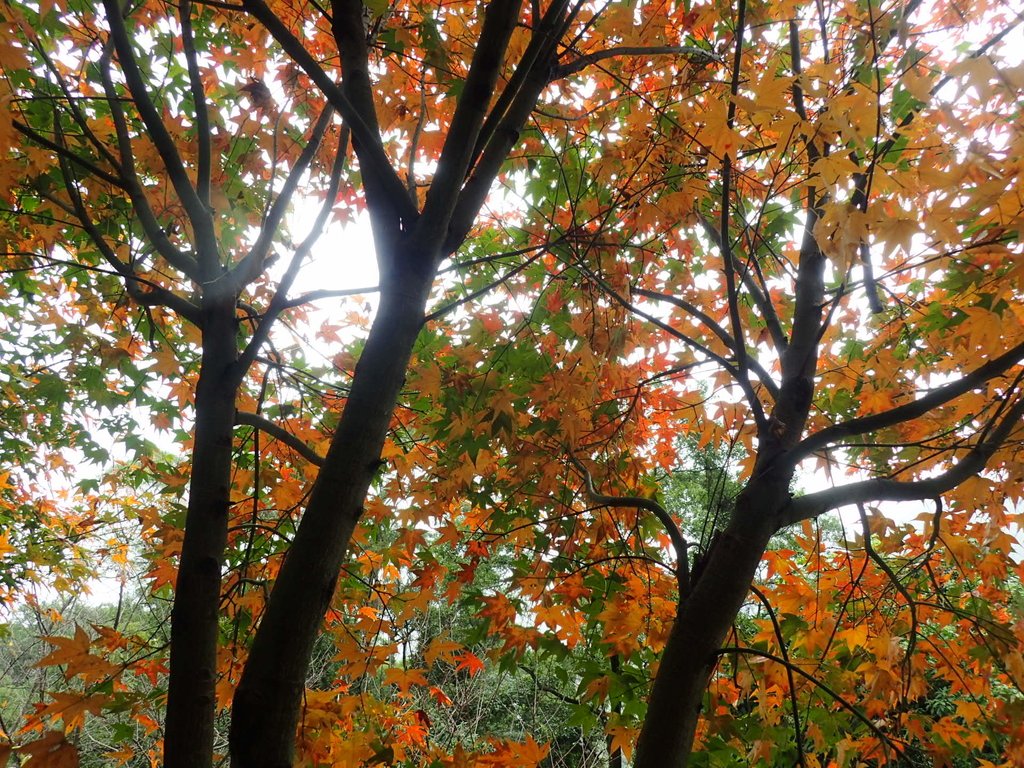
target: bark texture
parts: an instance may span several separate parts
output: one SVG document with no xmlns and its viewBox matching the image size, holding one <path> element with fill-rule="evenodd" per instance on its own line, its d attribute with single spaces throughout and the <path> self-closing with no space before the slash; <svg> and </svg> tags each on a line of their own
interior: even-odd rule
<svg viewBox="0 0 1024 768">
<path fill-rule="evenodd" d="M 761 557 L 774 530 L 770 513 L 778 494 L 764 495 L 770 491 L 752 484 L 740 497 L 736 511 L 728 527 L 714 540 L 685 601 L 681 604 L 664 650 L 648 703 L 648 710 L 637 745 L 633 768 L 685 768 L 692 748 L 704 692 L 717 660 L 717 655 L 748 592 Z"/>
<path fill-rule="evenodd" d="M 203 360 L 196 396 L 196 421 L 188 506 L 171 623 L 170 669 L 164 738 L 166 768 L 197 768 L 213 764 L 215 697 L 222 561 L 227 537 L 235 395 L 237 391 L 234 298 L 206 302 L 203 311 Z"/>
<path fill-rule="evenodd" d="M 382 291 L 381 303 L 356 369 L 350 395 L 301 522 L 271 594 L 234 699 L 230 742 L 232 765 L 236 768 L 285 768 L 292 765 L 295 739 L 309 658 L 329 603 L 353 532 L 362 513 L 367 490 L 378 469 L 380 455 L 416 338 L 423 323 L 424 308 L 434 272 L 426 274 L 408 270 Z"/>
</svg>

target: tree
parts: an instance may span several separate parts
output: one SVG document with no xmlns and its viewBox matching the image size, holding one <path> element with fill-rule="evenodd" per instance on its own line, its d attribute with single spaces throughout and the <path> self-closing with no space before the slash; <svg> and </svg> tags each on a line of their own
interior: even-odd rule
<svg viewBox="0 0 1024 768">
<path fill-rule="evenodd" d="M 169 514 L 146 517 L 157 586 L 174 585 L 164 765 L 211 766 L 217 710 L 231 696 L 231 761 L 238 766 L 291 766 L 311 655 L 324 622 L 346 628 L 361 620 L 345 580 L 380 574 L 397 583 L 410 566 L 430 582 L 428 520 L 454 537 L 481 536 L 466 566 L 489 553 L 488 540 L 512 536 L 522 562 L 557 580 L 582 556 L 593 579 L 555 600 L 518 582 L 522 609 L 547 608 L 554 627 L 587 604 L 613 657 L 638 678 L 659 655 L 635 754 L 635 766 L 686 765 L 709 681 L 774 533 L 847 505 L 946 498 L 949 531 L 979 551 L 983 519 L 1007 557 L 1005 499 L 1018 500 L 1021 336 L 1019 268 L 1020 72 L 999 58 L 1017 26 L 1008 7 L 858 3 L 833 13 L 819 6 L 533 3 L 506 1 L 447 5 L 271 2 L 87 3 L 72 0 L 4 7 L 1 57 L 11 115 L 0 136 L 25 143 L 3 160 L 10 193 L 5 235 L 13 275 L 4 291 L 36 324 L 4 321 L 9 346 L 45 338 L 38 365 L 80 378 L 63 407 L 80 416 L 125 402 L 151 408 L 156 426 L 184 426 L 191 459 L 183 468 L 153 461 L 139 437 L 135 471 L 188 491 L 184 520 Z M 329 219 L 368 212 L 381 282 L 366 335 L 319 371 L 285 340 L 310 301 L 343 298 L 336 292 L 290 293 Z M 656 467 L 668 469 L 678 432 L 744 447 L 743 486 L 726 527 L 697 553 L 657 501 L 632 495 Z M 540 640 L 519 622 L 514 602 L 501 593 L 469 595 L 512 653 Z M 794 477 L 812 464 L 850 466 L 857 478 L 793 497 Z M 643 588 L 651 650 L 636 656 L 627 601 Z M 290 205 L 318 198 L 317 221 L 296 243 L 284 230 Z M 347 665 L 381 666 L 371 649 L 339 640 Z M 20 404 L 39 383 L 19 368 L 7 380 Z M 52 429 L 41 435 L 67 448 L 85 431 Z M 1016 652 L 1008 639 L 991 656 L 1012 671 Z M 673 552 L 668 575 L 651 545 Z M 507 758 L 524 764 L 539 753 L 531 747 Z M 130 418 L 106 429 L 138 434 Z M 170 393 L 188 419 L 159 403 Z M 904 648 L 913 672 L 914 626 Z M 368 563 L 349 556 L 369 544 Z"/>
<path fill-rule="evenodd" d="M 959 510 L 954 521 L 939 514 L 934 536 L 955 536 L 975 563 L 988 546 L 1007 556 L 1005 500 L 1019 496 L 1012 482 L 1020 412 L 1016 384 L 1021 349 L 1015 321 L 992 350 L 981 339 L 1020 304 L 1010 255 L 1017 253 L 1017 197 L 1001 198 L 1016 171 L 984 161 L 1005 158 L 977 142 L 982 134 L 1017 142 L 1015 129 L 1003 121 L 1021 86 L 1015 75 L 995 89 L 993 52 L 1015 26 L 994 22 L 961 62 L 938 66 L 922 48 L 904 44 L 915 35 L 905 25 L 921 11 L 866 7 L 851 27 L 837 19 L 823 31 L 777 21 L 786 33 L 770 34 L 763 10 L 731 63 L 736 73 L 718 83 L 718 102 L 660 101 L 660 132 L 630 141 L 629 118 L 661 93 L 656 76 L 612 77 L 593 100 L 643 81 L 621 110 L 622 137 L 565 128 L 534 151 L 536 179 L 523 194 L 567 240 L 554 244 L 545 264 L 508 275 L 509 307 L 493 307 L 464 333 L 476 346 L 494 342 L 494 361 L 477 374 L 446 379 L 445 412 L 461 414 L 440 425 L 434 437 L 459 438 L 450 454 L 449 474 L 472 460 L 477 471 L 456 480 L 457 491 L 485 510 L 496 534 L 522 537 L 522 578 L 542 567 L 571 574 L 584 562 L 635 561 L 648 555 L 625 541 L 660 516 L 653 503 L 575 491 L 589 482 L 569 456 L 606 457 L 588 469 L 625 488 L 641 486 L 652 463 L 668 466 L 679 430 L 740 444 L 750 458 L 730 525 L 680 578 L 684 599 L 668 631 L 663 607 L 623 622 L 605 639 L 636 652 L 637 629 L 649 626 L 648 643 L 665 647 L 640 738 L 638 765 L 676 765 L 689 752 L 708 678 L 773 533 L 844 505 L 945 497 Z M 835 461 L 862 472 L 861 481 L 792 498 L 796 470 L 816 460 L 836 476 Z M 524 584 L 522 607 L 538 603 L 561 614 L 582 611 L 608 579 L 553 599 Z M 651 574 L 640 582 L 620 575 L 627 601 L 639 593 L 665 601 L 675 586 Z M 936 658 L 920 650 L 916 617 L 898 633 L 918 673 Z M 993 594 L 1000 634 L 1012 623 L 1012 574 Z M 589 510 L 594 504 L 646 508 L 647 517 L 600 515 Z M 898 553 L 910 565 L 928 560 L 921 537 Z M 653 193 L 644 171 L 654 154 L 666 184 Z M 990 105 L 979 122 L 957 111 L 964 99 Z M 993 647 L 1007 664 L 1015 664 L 1014 642 L 1005 633 Z M 956 577 L 939 569 L 934 587 L 946 609 L 945 580 Z M 703 373 L 670 388 L 663 381 L 696 369 Z M 630 200 L 635 214 L 626 217 L 608 201 Z M 455 371 L 465 350 L 455 348 L 444 362 Z M 972 349 L 973 364 L 953 362 L 959 349 Z M 613 194 L 600 181 L 605 172 L 618 180 Z M 986 465 L 992 469 L 981 483 L 972 476 Z M 571 553 L 554 562 L 535 553 Z M 941 180 L 955 180 L 955 191 L 943 191 Z M 911 614 L 919 605 L 900 594 Z M 981 526 L 997 537 L 986 545 Z M 499 448 L 481 456 L 496 436 Z"/>
</svg>

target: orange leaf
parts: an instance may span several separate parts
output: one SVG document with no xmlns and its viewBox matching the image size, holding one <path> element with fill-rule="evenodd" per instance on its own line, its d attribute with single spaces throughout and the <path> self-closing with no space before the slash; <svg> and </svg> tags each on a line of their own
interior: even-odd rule
<svg viewBox="0 0 1024 768">
<path fill-rule="evenodd" d="M 631 758 L 633 746 L 639 733 L 638 729 L 619 725 L 615 726 L 610 726 L 605 730 L 611 738 L 609 747 L 611 752 L 620 751 L 627 761 Z"/>
<path fill-rule="evenodd" d="M 81 727 L 84 723 L 86 714 L 98 715 L 108 698 L 102 694 L 87 695 L 76 692 L 67 693 L 55 691 L 48 694 L 53 698 L 52 702 L 38 709 L 36 715 L 40 717 L 46 716 L 52 719 L 60 718 L 64 723 L 66 729 L 75 729 Z"/>
<path fill-rule="evenodd" d="M 405 670 L 398 668 L 393 668 L 386 671 L 384 677 L 385 684 L 392 684 L 397 686 L 402 694 L 407 694 L 412 685 L 426 686 L 428 682 L 423 669 L 415 669 Z"/>
<path fill-rule="evenodd" d="M 484 670 L 485 665 L 476 655 L 468 651 L 463 651 L 458 657 L 458 662 L 456 666 L 456 670 L 467 670 L 471 676 L 473 676 Z"/>
<path fill-rule="evenodd" d="M 74 637 L 47 636 L 42 639 L 57 648 L 34 665 L 38 667 L 66 665 L 65 677 L 81 676 L 86 682 L 96 682 L 101 681 L 115 673 L 119 668 L 98 656 L 90 654 L 91 639 L 82 627 L 76 624 Z"/>
<path fill-rule="evenodd" d="M 443 706 L 451 706 L 452 701 L 446 693 L 437 686 L 431 686 L 429 692 L 432 698 L 439 704 Z"/>
<path fill-rule="evenodd" d="M 433 666 L 439 660 L 454 664 L 456 657 L 456 652 L 465 647 L 460 643 L 448 639 L 446 635 L 439 635 L 431 640 L 424 654 L 424 660 L 428 668 Z"/>
<path fill-rule="evenodd" d="M 124 765 L 135 757 L 135 751 L 128 746 L 124 746 L 119 749 L 105 753 L 105 757 L 110 758 L 116 761 L 118 765 Z"/>
</svg>

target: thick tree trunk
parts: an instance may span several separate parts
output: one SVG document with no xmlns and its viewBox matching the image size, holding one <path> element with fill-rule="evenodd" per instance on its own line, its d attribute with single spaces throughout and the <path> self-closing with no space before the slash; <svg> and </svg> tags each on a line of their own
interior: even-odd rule
<svg viewBox="0 0 1024 768">
<path fill-rule="evenodd" d="M 759 563 L 774 529 L 772 522 L 773 496 L 764 489 L 749 486 L 738 500 L 737 509 L 728 527 L 715 540 L 687 599 L 681 604 L 664 650 L 648 703 L 648 708 L 637 746 L 633 768 L 685 768 L 693 746 L 702 700 L 721 647 L 747 595 Z"/>
<path fill-rule="evenodd" d="M 203 306 L 203 359 L 196 395 L 196 419 L 188 506 L 171 623 L 170 666 L 164 740 L 164 768 L 208 768 L 213 762 L 215 695 L 222 562 L 227 534 L 235 400 L 237 384 L 234 368 L 237 356 L 234 301 L 223 300 L 212 306 Z"/>
<path fill-rule="evenodd" d="M 230 742 L 233 768 L 287 768 L 292 765 L 295 738 L 310 654 L 331 599 L 350 539 L 361 515 L 368 487 L 379 468 L 379 458 L 414 345 L 421 327 L 432 278 L 432 274 L 412 273 L 383 286 L 381 303 L 356 369 L 349 398 L 291 547 L 275 583 L 234 698 Z"/>
</svg>

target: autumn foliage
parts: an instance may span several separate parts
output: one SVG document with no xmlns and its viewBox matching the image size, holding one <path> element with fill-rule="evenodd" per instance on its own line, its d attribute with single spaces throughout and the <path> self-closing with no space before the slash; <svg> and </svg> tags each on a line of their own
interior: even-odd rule
<svg viewBox="0 0 1024 768">
<path fill-rule="evenodd" d="M 1019 521 L 1024 485 L 1024 252 L 1021 247 L 1024 73 L 1020 8 L 1004 2 L 630 2 L 183 0 L 38 0 L 0 5 L 0 248 L 0 600 L 9 648 L 38 635 L 46 648 L 15 655 L 0 683 L 0 766 L 452 766 L 1006 766 L 1024 765 L 1024 593 Z"/>
</svg>

